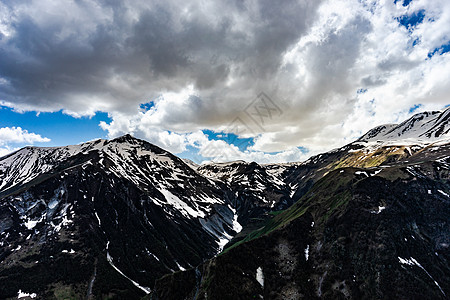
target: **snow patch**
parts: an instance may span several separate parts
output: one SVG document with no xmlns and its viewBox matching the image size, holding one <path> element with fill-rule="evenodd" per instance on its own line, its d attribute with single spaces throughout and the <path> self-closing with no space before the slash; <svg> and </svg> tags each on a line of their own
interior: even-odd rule
<svg viewBox="0 0 450 300">
<path fill-rule="evenodd" d="M 371 211 L 371 213 L 376 214 L 378 214 L 382 212 L 386 207 L 384 206 L 379 206 L 377 211 Z"/>
<path fill-rule="evenodd" d="M 309 246 L 308 244 L 304 251 L 304 253 L 306 261 L 308 261 L 309 257 Z"/>
<path fill-rule="evenodd" d="M 449 194 L 448 194 L 441 190 L 438 190 L 438 192 L 447 197 L 450 197 Z"/>
<path fill-rule="evenodd" d="M 39 220 L 29 220 L 23 224 L 30 230 L 33 229 L 36 225 L 42 221 L 43 221 L 44 217 L 44 215 L 42 215 Z"/>
<path fill-rule="evenodd" d="M 50 209 L 54 209 L 57 205 L 59 203 L 58 199 L 53 199 L 53 200 L 49 202 L 48 207 Z"/>
<path fill-rule="evenodd" d="M 410 147 L 405 147 L 405 151 L 406 149 L 411 157 L 412 155 L 412 153 Z"/>
<path fill-rule="evenodd" d="M 154 258 L 158 261 L 160 261 L 160 260 L 157 256 L 152 253 L 146 248 L 145 249 L 148 255 L 153 257 Z"/>
<path fill-rule="evenodd" d="M 348 153 L 354 153 L 362 151 L 362 149 L 352 149 L 348 150 Z"/>
<path fill-rule="evenodd" d="M 357 171 L 356 170 L 355 175 L 366 175 L 364 176 L 369 177 L 369 175 L 364 171 Z"/>
<path fill-rule="evenodd" d="M 264 286 L 264 278 L 263 271 L 261 267 L 258 267 L 256 271 L 256 279 L 263 288 Z"/>
<path fill-rule="evenodd" d="M 96 211 L 94 213 L 98 221 L 99 225 L 100 227 L 101 225 L 101 221 Z"/>
<path fill-rule="evenodd" d="M 222 251 L 226 244 L 228 243 L 230 239 L 229 239 L 225 237 L 220 237 L 219 240 L 218 244 L 219 248 L 219 251 Z"/>
<path fill-rule="evenodd" d="M 176 260 L 175 262 L 177 266 L 178 266 L 179 270 L 183 271 L 187 270 L 181 266 Z"/>
<path fill-rule="evenodd" d="M 382 170 L 381 169 L 376 171 L 372 174 L 371 175 L 371 176 L 375 176 L 381 172 Z"/>
<path fill-rule="evenodd" d="M 233 212 L 233 224 L 232 222 L 233 228 L 231 229 L 237 233 L 239 233 L 242 229 L 242 225 L 237 221 L 238 215 L 235 209 L 228 205 L 229 209 Z"/>
<path fill-rule="evenodd" d="M 204 212 L 199 210 L 195 210 L 188 205 L 176 196 L 166 189 L 164 188 L 159 188 L 158 190 L 163 194 L 168 204 L 172 206 L 178 210 L 186 217 L 202 218 L 206 217 Z"/>
<path fill-rule="evenodd" d="M 27 293 L 23 292 L 20 290 L 19 289 L 17 297 L 18 299 L 26 297 L 29 297 L 33 299 L 37 297 L 37 294 L 35 293 Z"/>
</svg>

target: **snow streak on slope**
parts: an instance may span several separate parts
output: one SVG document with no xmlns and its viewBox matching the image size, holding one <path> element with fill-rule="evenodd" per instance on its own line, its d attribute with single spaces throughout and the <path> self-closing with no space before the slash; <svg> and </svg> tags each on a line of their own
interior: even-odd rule
<svg viewBox="0 0 450 300">
<path fill-rule="evenodd" d="M 107 260 L 110 265 L 121 275 L 128 280 L 134 285 L 138 288 L 145 292 L 147 294 L 151 293 L 151 289 L 147 287 L 143 287 L 123 273 L 120 269 L 115 266 L 113 262 L 113 259 L 110 254 L 108 248 L 109 248 L 109 244 L 110 242 L 108 241 L 106 246 L 107 256 Z"/>
</svg>

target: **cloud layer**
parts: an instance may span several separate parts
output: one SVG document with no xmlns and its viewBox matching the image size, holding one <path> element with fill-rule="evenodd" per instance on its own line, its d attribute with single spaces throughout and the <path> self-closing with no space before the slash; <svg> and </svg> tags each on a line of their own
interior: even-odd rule
<svg viewBox="0 0 450 300">
<path fill-rule="evenodd" d="M 0 100 L 2 105 L 12 107 L 18 111 L 63 111 L 76 117 L 93 115 L 97 111 L 108 112 L 113 121 L 101 124 L 111 137 L 126 133 L 132 133 L 177 153 L 193 147 L 203 154 L 210 141 L 201 130 L 233 131 L 230 125 L 237 117 L 249 128 L 245 134 L 254 136 L 254 144 L 246 151 L 234 156 L 251 160 L 300 160 L 306 155 L 296 147 L 307 147 L 310 154 L 330 149 L 350 141 L 376 125 L 398 121 L 412 114 L 410 108 L 420 104 L 421 109 L 440 109 L 450 101 L 450 53 L 445 51 L 450 39 L 450 2 L 443 0 L 414 0 L 405 5 L 400 1 L 306 1 L 239 1 L 215 2 L 195 1 L 187 3 L 176 1 L 49 1 L 7 1 L 0 2 Z M 264 91 L 279 109 L 279 113 L 265 120 L 263 126 L 248 113 L 248 108 L 260 93 Z M 143 110 L 142 103 L 151 103 Z M 268 110 L 258 110 L 267 116 Z"/>
<path fill-rule="evenodd" d="M 48 142 L 51 140 L 38 134 L 32 133 L 19 127 L 5 127 L 0 129 L 0 146 L 12 143 L 28 143 L 32 144 L 36 142 Z"/>
<path fill-rule="evenodd" d="M 26 130 L 19 127 L 4 127 L 0 129 L 0 157 L 9 153 L 13 151 L 17 150 L 17 148 L 11 146 L 17 144 L 33 144 L 37 142 L 42 143 L 50 142 L 50 139 L 35 133 L 31 133 Z"/>
</svg>

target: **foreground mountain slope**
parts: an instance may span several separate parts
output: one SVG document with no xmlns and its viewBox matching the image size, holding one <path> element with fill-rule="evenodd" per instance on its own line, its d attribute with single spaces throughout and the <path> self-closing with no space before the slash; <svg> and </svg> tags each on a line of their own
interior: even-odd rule
<svg viewBox="0 0 450 300">
<path fill-rule="evenodd" d="M 289 209 L 277 216 L 264 227 L 249 235 L 245 241 L 237 244 L 198 269 L 200 276 L 191 271 L 191 278 L 183 280 L 185 293 L 181 299 L 188 299 L 196 293 L 198 299 L 247 299 L 263 297 L 267 299 L 351 299 L 374 298 L 401 299 L 446 299 L 450 292 L 450 202 L 449 165 L 448 161 L 436 162 L 426 162 L 419 165 L 393 166 L 388 168 L 366 169 L 345 168 L 333 171 L 317 182 L 307 194 Z M 177 276 L 182 277 L 188 275 L 177 273 L 158 280 L 154 293 L 161 299 L 171 299 L 174 288 L 179 291 Z"/>
<path fill-rule="evenodd" d="M 111 141 L 101 140 L 78 146 L 58 148 L 25 148 L 1 160 L 3 168 L 2 187 L 0 202 L 0 276 L 2 283 L 0 290 L 1 297 L 13 297 L 20 291 L 32 292 L 47 299 L 66 297 L 78 298 L 83 296 L 139 298 L 149 292 L 155 279 L 165 274 L 197 265 L 205 259 L 214 256 L 240 228 L 235 211 L 230 204 L 230 192 L 214 182 L 200 175 L 180 159 L 157 147 L 128 135 Z M 18 169 L 13 164 L 22 164 Z M 6 164 L 8 160 L 15 163 Z M 68 151 L 75 148 L 79 151 Z"/>
</svg>

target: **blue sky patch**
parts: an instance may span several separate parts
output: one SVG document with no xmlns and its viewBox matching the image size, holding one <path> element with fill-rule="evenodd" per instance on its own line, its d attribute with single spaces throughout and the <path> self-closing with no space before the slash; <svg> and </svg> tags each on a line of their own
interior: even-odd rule
<svg viewBox="0 0 450 300">
<path fill-rule="evenodd" d="M 405 7 L 409 5 L 412 0 L 403 0 L 402 6 L 403 5 Z M 397 4 L 395 3 L 400 2 L 400 0 L 394 0 L 394 4 Z"/>
<path fill-rule="evenodd" d="M 397 19 L 399 23 L 410 31 L 416 26 L 421 23 L 422 23 L 425 17 L 425 10 L 422 9 L 414 12 L 411 14 L 398 17 Z"/>
<path fill-rule="evenodd" d="M 216 132 L 209 130 L 203 130 L 204 133 L 208 136 L 209 140 L 222 140 L 228 143 L 238 147 L 240 151 L 244 151 L 250 146 L 254 145 L 254 139 L 252 138 L 240 138 L 235 134 L 232 133 Z"/>
<path fill-rule="evenodd" d="M 198 149 L 192 146 L 187 146 L 185 151 L 181 153 L 175 154 L 178 156 L 182 158 L 189 159 L 194 162 L 198 164 L 201 164 L 203 161 L 211 159 L 204 158 L 201 154 L 200 156 Z"/>
<path fill-rule="evenodd" d="M 410 107 L 409 112 L 410 113 L 412 113 L 416 111 L 424 105 L 421 104 L 415 104 L 414 106 Z"/>
<path fill-rule="evenodd" d="M 310 152 L 310 150 L 309 149 L 305 147 L 300 146 L 295 148 L 299 149 L 303 154 L 306 154 Z M 271 155 L 275 155 L 282 152 L 278 151 L 274 151 L 276 152 L 265 152 L 263 153 Z"/>
<path fill-rule="evenodd" d="M 62 146 L 80 143 L 95 139 L 107 137 L 107 133 L 99 127 L 100 120 L 109 123 L 111 120 L 106 113 L 96 113 L 96 115 L 90 118 L 87 117 L 77 118 L 64 114 L 60 111 L 52 113 L 43 112 L 38 114 L 35 112 L 18 113 L 13 111 L 9 108 L 0 106 L 0 128 L 5 127 L 19 127 L 33 133 L 39 134 L 43 137 L 51 138 L 51 142 L 45 143 L 35 143 L 35 145 L 42 146 Z"/>
<path fill-rule="evenodd" d="M 149 101 L 151 102 L 145 103 L 140 104 L 140 109 L 145 112 L 150 110 L 155 105 L 153 101 Z"/>
<path fill-rule="evenodd" d="M 236 134 L 220 132 L 215 132 L 211 130 L 203 130 L 203 133 L 208 136 L 208 140 L 224 140 L 227 144 L 231 144 L 239 148 L 239 150 L 243 152 L 250 146 L 254 145 L 254 138 L 239 138 Z M 182 158 L 186 158 L 191 160 L 198 164 L 202 163 L 204 161 L 208 161 L 212 159 L 211 157 L 204 157 L 199 153 L 199 149 L 195 147 L 191 146 L 187 146 L 185 151 L 176 155 Z M 221 149 L 212 149 L 215 151 Z M 220 153 L 216 153 L 219 155 L 220 157 Z"/>
<path fill-rule="evenodd" d="M 367 92 L 367 89 L 365 88 L 361 88 L 357 90 L 357 94 L 363 94 Z"/>
<path fill-rule="evenodd" d="M 416 45 L 420 44 L 421 40 L 420 42 L 420 38 L 415 38 L 412 43 L 412 47 L 416 46 Z"/>
<path fill-rule="evenodd" d="M 430 58 L 436 54 L 436 53 L 440 55 L 444 54 L 445 53 L 450 52 L 450 41 L 446 42 L 448 43 L 442 45 L 439 47 L 434 49 L 428 53 L 428 58 Z"/>
</svg>

